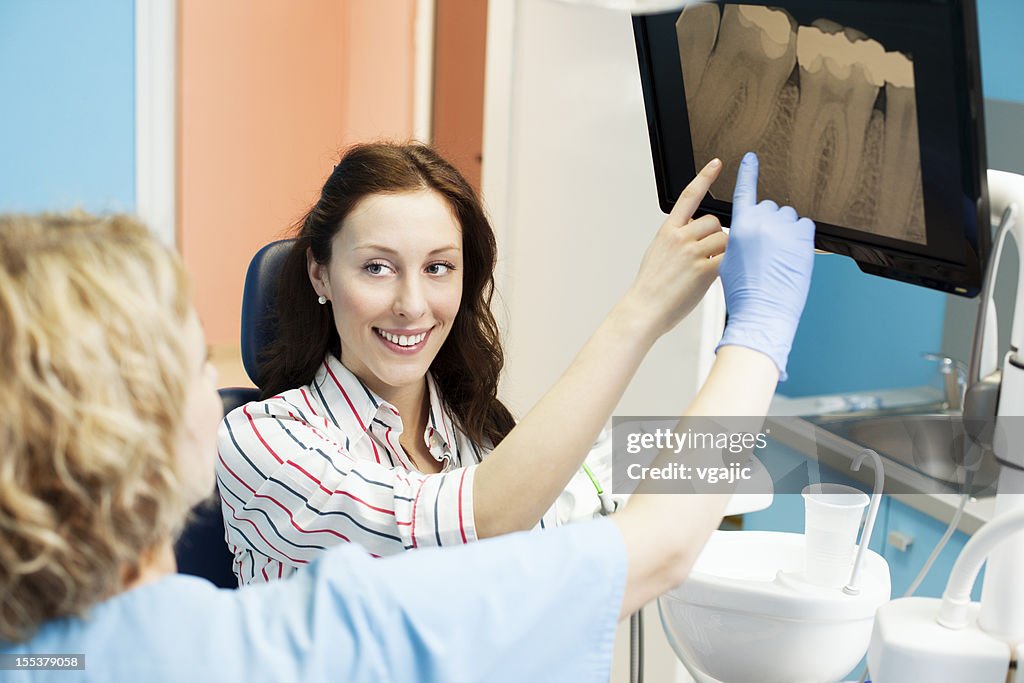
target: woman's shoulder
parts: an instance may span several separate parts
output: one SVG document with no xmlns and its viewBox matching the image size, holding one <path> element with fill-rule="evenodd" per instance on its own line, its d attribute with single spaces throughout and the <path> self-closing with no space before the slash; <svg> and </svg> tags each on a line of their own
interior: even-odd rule
<svg viewBox="0 0 1024 683">
<path fill-rule="evenodd" d="M 284 420 L 293 425 L 297 423 L 322 426 L 325 421 L 322 416 L 325 412 L 319 396 L 307 386 L 290 389 L 264 399 L 252 401 L 239 406 L 228 412 L 223 418 L 221 430 L 233 430 L 238 427 L 258 421 L 262 423 Z"/>
</svg>

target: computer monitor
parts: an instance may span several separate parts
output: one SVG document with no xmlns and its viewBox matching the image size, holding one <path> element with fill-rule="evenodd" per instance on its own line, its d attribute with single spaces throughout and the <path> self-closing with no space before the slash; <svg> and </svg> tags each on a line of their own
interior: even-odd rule
<svg viewBox="0 0 1024 683">
<path fill-rule="evenodd" d="M 975 0 L 746 0 L 692 5 L 681 11 L 634 17 L 634 28 L 661 207 L 667 212 L 696 171 L 714 156 L 723 159 L 724 169 L 700 208 L 728 222 L 737 168 L 746 151 L 758 152 L 760 162 L 759 197 L 790 205 L 817 223 L 816 247 L 852 257 L 865 272 L 965 296 L 977 295 L 990 245 L 981 89 Z"/>
</svg>

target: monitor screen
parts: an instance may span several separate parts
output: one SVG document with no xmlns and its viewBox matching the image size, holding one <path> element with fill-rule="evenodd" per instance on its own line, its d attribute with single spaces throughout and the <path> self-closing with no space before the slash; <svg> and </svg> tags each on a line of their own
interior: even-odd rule
<svg viewBox="0 0 1024 683">
<path fill-rule="evenodd" d="M 864 271 L 963 295 L 977 294 L 989 241 L 976 24 L 972 0 L 903 1 L 837 0 L 781 0 L 768 4 L 755 1 L 698 4 L 677 12 L 634 18 L 634 24 L 662 208 L 668 210 L 681 189 L 710 158 L 721 157 L 725 167 L 701 209 L 728 218 L 738 164 L 747 151 L 757 152 L 760 160 L 759 197 L 790 205 L 816 222 L 818 247 L 853 257 Z"/>
</svg>

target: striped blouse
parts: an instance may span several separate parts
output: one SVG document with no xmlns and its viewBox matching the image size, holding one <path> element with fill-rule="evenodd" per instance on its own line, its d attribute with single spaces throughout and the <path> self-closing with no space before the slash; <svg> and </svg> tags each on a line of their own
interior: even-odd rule
<svg viewBox="0 0 1024 683">
<path fill-rule="evenodd" d="M 442 472 L 425 475 L 414 468 L 399 441 L 404 426 L 397 410 L 369 389 L 335 357 L 327 356 L 311 384 L 235 409 L 224 418 L 218 434 L 217 480 L 228 544 L 234 555 L 234 569 L 241 585 L 286 577 L 331 546 L 346 542 L 358 543 L 374 556 L 386 556 L 417 547 L 457 545 L 475 541 L 473 482 L 477 466 L 491 449 L 470 441 L 450 415 L 433 377 L 428 374 L 429 418 L 423 437 L 432 456 L 442 463 Z M 540 528 L 557 523 L 554 507 L 541 519 Z"/>
</svg>

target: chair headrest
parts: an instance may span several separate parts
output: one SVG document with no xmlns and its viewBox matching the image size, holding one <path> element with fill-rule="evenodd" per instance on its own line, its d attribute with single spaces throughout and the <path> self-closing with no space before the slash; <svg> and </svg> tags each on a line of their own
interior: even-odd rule
<svg viewBox="0 0 1024 683">
<path fill-rule="evenodd" d="M 277 336 L 276 325 L 274 318 L 280 271 L 294 243 L 294 238 L 270 243 L 261 248 L 251 260 L 245 279 L 241 315 L 241 356 L 246 373 L 256 386 L 260 386 L 260 377 L 258 371 L 258 362 L 263 352 Z"/>
</svg>

